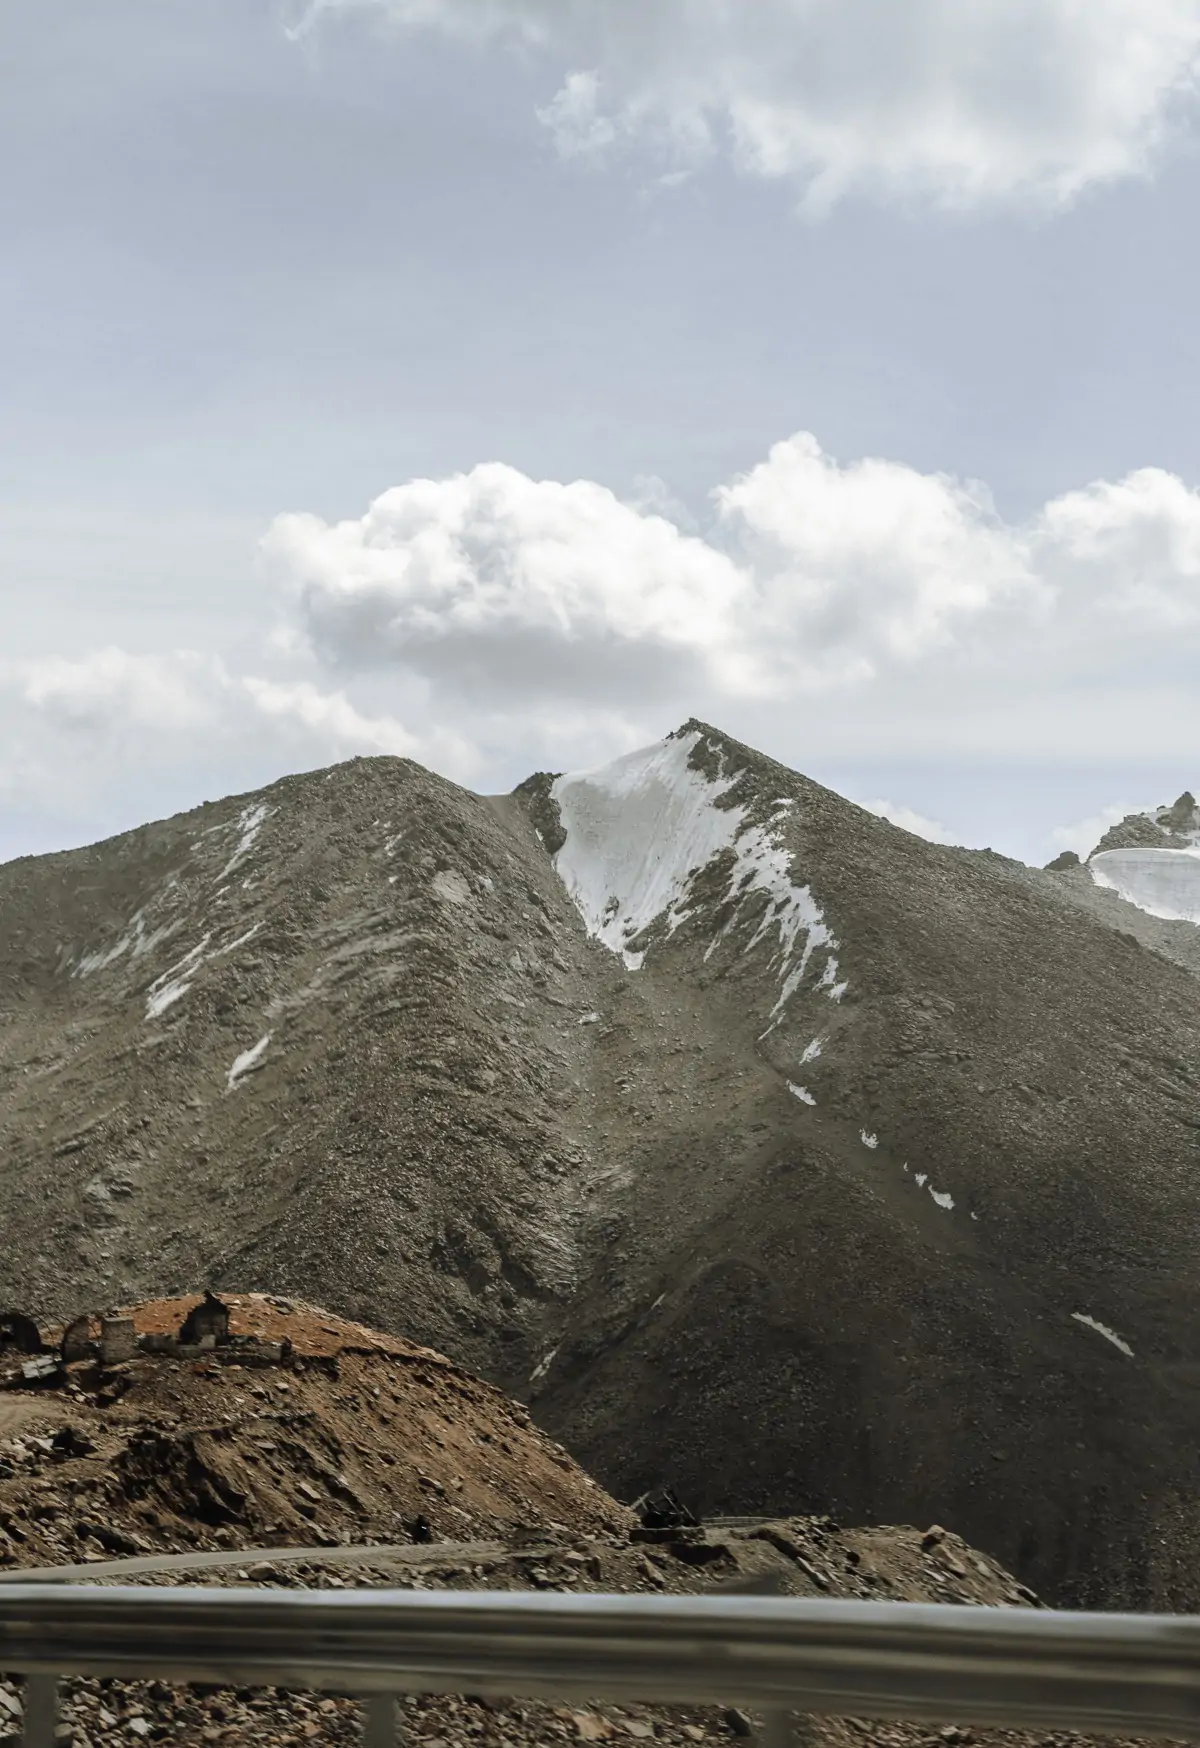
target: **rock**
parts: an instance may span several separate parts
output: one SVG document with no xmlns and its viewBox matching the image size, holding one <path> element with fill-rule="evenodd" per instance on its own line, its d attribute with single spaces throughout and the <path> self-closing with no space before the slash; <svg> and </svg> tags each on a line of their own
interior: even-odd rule
<svg viewBox="0 0 1200 1748">
<path fill-rule="evenodd" d="M 101 1320 L 100 1348 L 102 1363 L 108 1367 L 135 1359 L 138 1353 L 138 1344 L 136 1328 L 133 1319 L 129 1317 L 106 1317 Z"/>
<path fill-rule="evenodd" d="M 722 1719 L 732 1734 L 744 1738 L 752 1738 L 754 1734 L 754 1727 L 750 1719 L 745 1712 L 737 1708 L 727 1708 L 722 1714 Z"/>
<path fill-rule="evenodd" d="M 594 1713 L 584 1712 L 575 1712 L 570 1715 L 577 1735 L 585 1741 L 596 1741 L 608 1739 L 614 1734 L 614 1727 L 607 1719 Z"/>
</svg>

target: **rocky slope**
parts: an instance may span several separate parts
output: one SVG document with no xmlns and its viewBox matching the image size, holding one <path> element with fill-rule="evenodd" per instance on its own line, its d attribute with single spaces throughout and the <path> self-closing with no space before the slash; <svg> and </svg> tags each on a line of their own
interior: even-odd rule
<svg viewBox="0 0 1200 1748">
<path fill-rule="evenodd" d="M 402 760 L 360 760 L 208 807 L 87 850 L 0 867 L 0 1302 L 52 1304 L 56 1314 L 210 1281 L 296 1294 L 433 1344 L 532 1400 L 537 1417 L 623 1498 L 666 1480 L 707 1510 L 833 1512 L 851 1521 L 947 1521 L 1037 1587 L 1064 1599 L 1196 1605 L 1200 1521 L 1189 1470 L 1200 1431 L 1194 1269 L 1199 1213 L 1200 1025 L 1195 976 L 1101 910 L 1084 907 L 1066 876 L 923 842 L 698 723 L 662 743 L 581 778 L 534 777 L 511 798 L 474 797 Z"/>
<path fill-rule="evenodd" d="M 1200 809 L 1190 791 L 1184 791 L 1173 804 L 1160 806 L 1144 812 L 1127 815 L 1104 834 L 1090 854 L 1094 855 L 1108 850 L 1130 848 L 1191 848 L 1200 842 Z"/>
</svg>

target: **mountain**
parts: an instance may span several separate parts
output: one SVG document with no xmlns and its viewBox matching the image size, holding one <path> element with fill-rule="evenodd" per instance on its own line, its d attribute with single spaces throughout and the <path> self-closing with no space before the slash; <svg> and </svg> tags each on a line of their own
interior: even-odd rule
<svg viewBox="0 0 1200 1748">
<path fill-rule="evenodd" d="M 1184 791 L 1174 803 L 1127 815 L 1104 834 L 1090 856 L 1113 850 L 1130 848 L 1187 849 L 1200 844 L 1200 809 L 1190 791 Z"/>
<path fill-rule="evenodd" d="M 1076 900 L 1119 927 L 1110 894 L 1125 904 L 1124 926 L 1139 940 L 1190 969 L 1200 967 L 1200 937 L 1195 926 L 1200 923 L 1200 808 L 1187 790 L 1173 804 L 1126 816 L 1106 833 L 1084 864 L 1071 852 L 1050 863 L 1046 871 L 1070 875 L 1068 888 Z"/>
<path fill-rule="evenodd" d="M 590 774 L 533 776 L 510 797 L 476 797 L 402 759 L 355 759 L 77 851 L 0 866 L 0 1296 L 68 1316 L 83 1306 L 213 1285 L 295 1294 L 434 1345 L 530 1401 L 539 1420 L 621 1498 L 666 1481 L 702 1509 L 832 1512 L 851 1522 L 944 1522 L 1058 1599 L 1195 1607 L 1200 1523 L 1189 1476 L 1200 1433 L 1196 1292 L 1200 1023 L 1195 972 L 1136 934 L 1150 919 L 1076 870 L 1058 874 L 918 839 L 698 722 Z"/>
</svg>

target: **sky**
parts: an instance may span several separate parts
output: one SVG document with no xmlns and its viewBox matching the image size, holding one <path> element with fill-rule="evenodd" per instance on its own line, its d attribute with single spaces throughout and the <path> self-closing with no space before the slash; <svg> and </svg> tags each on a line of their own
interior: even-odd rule
<svg viewBox="0 0 1200 1748">
<path fill-rule="evenodd" d="M 655 0 L 100 0 L 54 8 L 0 0 L 0 859 L 67 847 L 358 752 L 402 754 L 484 792 L 507 789 L 531 771 L 598 764 L 698 716 L 913 829 L 1041 862 L 1068 846 L 1085 852 L 1112 818 L 1199 785 L 1200 658 L 1199 0 Z"/>
</svg>

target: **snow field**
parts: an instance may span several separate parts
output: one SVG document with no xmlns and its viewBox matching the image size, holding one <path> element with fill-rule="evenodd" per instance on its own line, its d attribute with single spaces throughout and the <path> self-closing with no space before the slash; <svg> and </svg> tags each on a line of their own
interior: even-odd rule
<svg viewBox="0 0 1200 1748">
<path fill-rule="evenodd" d="M 837 945 L 809 888 L 793 882 L 790 853 L 778 833 L 794 803 L 781 799 L 767 824 L 747 824 L 745 807 L 718 805 L 733 786 L 737 774 L 711 779 L 688 762 L 701 736 L 695 731 L 654 744 L 591 771 L 561 775 L 551 788 L 567 838 L 553 860 L 590 933 L 636 971 L 646 955 L 628 944 L 660 917 L 670 935 L 694 912 L 688 900 L 693 879 L 723 851 L 732 850 L 736 859 L 724 897 L 735 904 L 734 918 L 708 945 L 706 959 L 736 925 L 745 903 L 765 893 L 767 904 L 747 950 L 772 937 L 775 942 L 779 996 L 771 1012 L 772 1030 L 802 979 L 814 950 Z M 837 961 L 830 952 L 820 982 L 835 1001 L 847 986 L 837 981 Z"/>
<path fill-rule="evenodd" d="M 1145 912 L 1160 919 L 1200 924 L 1200 849 L 1130 848 L 1097 852 L 1087 864 L 1093 881 L 1097 886 L 1113 891 Z"/>
</svg>

